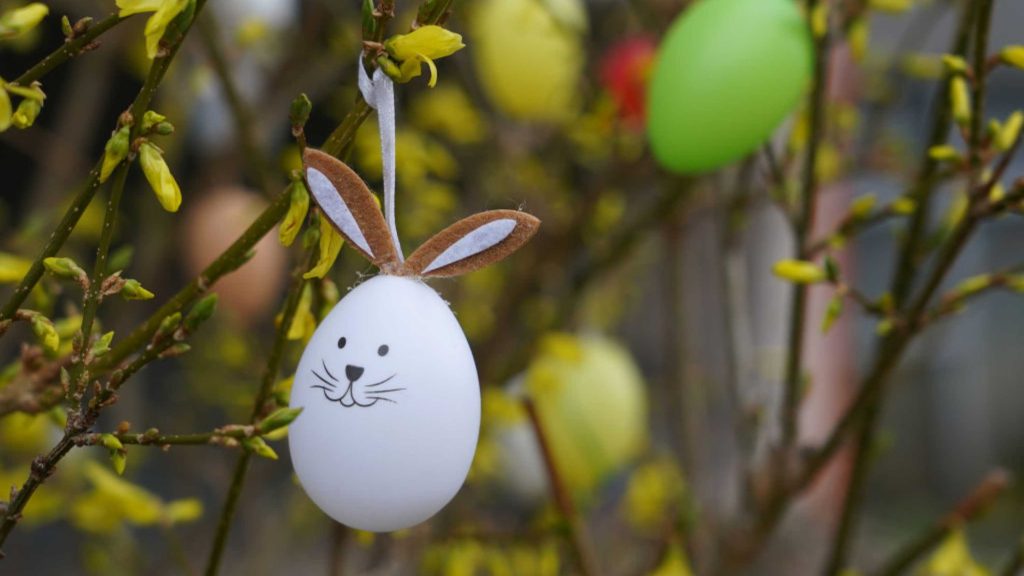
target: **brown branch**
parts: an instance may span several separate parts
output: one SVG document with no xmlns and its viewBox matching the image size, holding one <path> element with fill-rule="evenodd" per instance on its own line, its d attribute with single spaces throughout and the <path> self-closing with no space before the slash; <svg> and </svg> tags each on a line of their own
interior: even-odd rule
<svg viewBox="0 0 1024 576">
<path fill-rule="evenodd" d="M 919 536 L 901 548 L 874 573 L 875 576 L 896 576 L 905 572 L 926 553 L 943 540 L 954 530 L 978 517 L 988 510 L 994 501 L 1006 490 L 1010 483 L 1009 473 L 1001 469 L 996 469 L 988 474 L 952 511 Z"/>
</svg>

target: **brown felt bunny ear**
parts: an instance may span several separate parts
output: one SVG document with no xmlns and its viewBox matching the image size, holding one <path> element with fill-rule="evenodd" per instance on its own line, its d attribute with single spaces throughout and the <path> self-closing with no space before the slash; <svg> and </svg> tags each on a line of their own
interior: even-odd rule
<svg viewBox="0 0 1024 576">
<path fill-rule="evenodd" d="M 537 218 L 527 213 L 509 210 L 494 210 L 473 215 L 457 222 L 431 238 L 416 250 L 404 263 L 406 274 L 431 277 L 450 277 L 473 271 L 503 259 L 526 243 L 536 231 L 540 223 Z"/>
<path fill-rule="evenodd" d="M 389 271 L 397 266 L 399 261 L 397 251 L 381 211 L 372 193 L 360 177 L 346 165 L 332 156 L 318 150 L 306 148 L 303 157 L 307 181 L 314 198 L 323 212 L 350 244 L 382 270 Z"/>
</svg>

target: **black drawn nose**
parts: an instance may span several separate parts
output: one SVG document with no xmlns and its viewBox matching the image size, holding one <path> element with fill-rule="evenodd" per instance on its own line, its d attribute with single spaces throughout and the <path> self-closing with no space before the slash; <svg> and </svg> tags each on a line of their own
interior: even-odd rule
<svg viewBox="0 0 1024 576">
<path fill-rule="evenodd" d="M 352 365 L 347 365 L 345 369 L 345 373 L 350 382 L 354 382 L 360 378 L 364 371 L 364 368 Z"/>
</svg>

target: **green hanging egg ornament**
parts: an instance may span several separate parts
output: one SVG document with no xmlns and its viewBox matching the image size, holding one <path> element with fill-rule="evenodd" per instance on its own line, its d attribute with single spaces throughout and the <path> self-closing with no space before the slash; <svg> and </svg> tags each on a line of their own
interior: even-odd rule
<svg viewBox="0 0 1024 576">
<path fill-rule="evenodd" d="M 685 174 L 709 171 L 734 161 L 753 151 L 768 138 L 778 125 L 798 104 L 809 82 L 813 63 L 813 44 L 807 23 L 794 0 L 699 0 L 671 25 L 659 50 L 649 89 L 647 132 L 655 158 L 666 169 Z"/>
</svg>

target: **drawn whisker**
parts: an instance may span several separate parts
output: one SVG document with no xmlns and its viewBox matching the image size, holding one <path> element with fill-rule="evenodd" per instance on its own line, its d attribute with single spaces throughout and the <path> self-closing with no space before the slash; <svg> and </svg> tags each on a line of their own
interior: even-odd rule
<svg viewBox="0 0 1024 576">
<path fill-rule="evenodd" d="M 311 370 L 312 374 L 317 377 L 320 381 L 329 386 L 332 388 L 336 388 L 336 384 L 333 383 L 329 381 L 322 376 L 314 370 Z"/>
<path fill-rule="evenodd" d="M 372 384 L 367 385 L 364 387 L 369 388 L 379 386 L 389 381 L 394 378 L 397 374 L 397 373 L 379 382 Z"/>
<path fill-rule="evenodd" d="M 311 388 L 317 389 L 321 389 L 328 392 L 333 392 L 336 390 L 323 386 L 324 385 L 315 384 L 317 385 L 312 385 Z"/>
<path fill-rule="evenodd" d="M 375 396 L 371 397 L 367 397 L 368 400 L 381 401 L 397 404 L 397 401 L 383 397 L 378 397 Z"/>
<path fill-rule="evenodd" d="M 394 392 L 405 390 L 405 388 L 393 388 L 395 389 L 379 390 L 374 390 L 368 393 L 371 393 L 375 395 L 380 394 L 382 394 Z"/>
<path fill-rule="evenodd" d="M 327 367 L 325 362 L 326 361 L 322 359 L 322 365 L 325 372 L 330 378 L 336 382 L 340 382 L 330 371 Z"/>
</svg>

